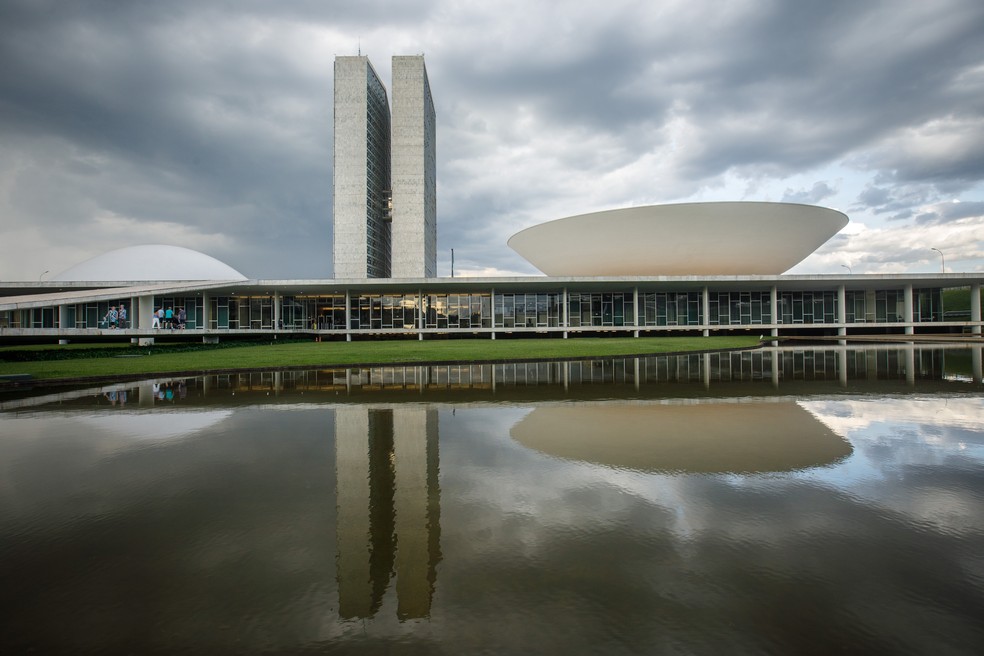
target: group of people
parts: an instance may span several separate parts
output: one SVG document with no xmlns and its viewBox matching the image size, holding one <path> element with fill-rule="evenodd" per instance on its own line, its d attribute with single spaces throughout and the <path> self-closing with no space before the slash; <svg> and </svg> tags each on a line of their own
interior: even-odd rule
<svg viewBox="0 0 984 656">
<path fill-rule="evenodd" d="M 126 328 L 129 326 L 128 321 L 127 308 L 122 304 L 117 308 L 116 306 L 112 306 L 104 317 L 104 321 L 107 327 L 113 329 L 122 328 Z"/>
<path fill-rule="evenodd" d="M 152 324 L 152 328 L 179 329 L 185 329 L 187 319 L 187 315 L 184 307 L 172 308 L 165 308 L 161 307 L 156 309 L 153 315 Z"/>
</svg>

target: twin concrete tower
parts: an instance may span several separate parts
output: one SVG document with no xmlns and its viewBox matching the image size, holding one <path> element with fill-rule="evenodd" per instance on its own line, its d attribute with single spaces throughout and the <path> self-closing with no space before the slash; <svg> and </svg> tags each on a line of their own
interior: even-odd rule
<svg viewBox="0 0 984 656">
<path fill-rule="evenodd" d="M 333 183 L 334 275 L 336 279 L 387 278 L 436 278 L 437 227 L 436 210 L 436 117 L 423 56 L 393 56 L 392 61 L 392 113 L 385 88 L 366 56 L 339 56 L 334 61 L 334 179 Z"/>
</svg>

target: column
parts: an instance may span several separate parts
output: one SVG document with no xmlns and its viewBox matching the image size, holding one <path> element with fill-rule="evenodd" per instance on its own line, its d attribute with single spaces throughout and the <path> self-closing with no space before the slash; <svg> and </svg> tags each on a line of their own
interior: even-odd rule
<svg viewBox="0 0 984 656">
<path fill-rule="evenodd" d="M 971 328 L 971 333 L 979 335 L 982 333 L 981 318 L 981 284 L 975 284 L 971 286 L 971 321 L 975 324 Z"/>
<path fill-rule="evenodd" d="M 68 306 L 64 305 L 57 306 L 58 314 L 55 326 L 61 331 L 66 328 L 68 311 Z M 68 344 L 69 340 L 64 338 L 58 340 L 58 345 L 64 345 Z"/>
<path fill-rule="evenodd" d="M 566 287 L 564 287 L 562 296 L 563 300 L 562 316 L 563 338 L 568 339 L 568 333 L 567 329 L 569 326 L 569 306 L 568 291 Z"/>
<path fill-rule="evenodd" d="M 838 335 L 846 336 L 847 332 L 846 323 L 846 289 L 845 285 L 839 285 L 837 291 L 837 309 L 838 322 L 840 326 L 838 329 Z M 846 345 L 846 340 L 839 340 L 839 344 Z"/>
<path fill-rule="evenodd" d="M 130 310 L 130 314 L 132 325 L 142 331 L 150 331 L 153 325 L 153 316 L 155 309 L 153 295 L 145 295 L 138 298 L 135 306 L 131 306 Z M 138 340 L 138 345 L 151 345 L 155 342 L 153 337 L 140 337 Z"/>
<path fill-rule="evenodd" d="M 639 337 L 639 312 L 638 291 L 638 287 L 636 286 L 633 291 L 633 303 L 634 323 L 635 329 L 632 335 L 637 338 Z"/>
<path fill-rule="evenodd" d="M 710 328 L 709 330 L 710 322 L 710 314 L 709 291 L 708 287 L 706 285 L 702 290 L 702 323 L 704 324 L 703 335 L 706 337 L 710 335 Z"/>
<path fill-rule="evenodd" d="M 417 296 L 417 315 L 418 337 L 418 341 L 423 341 L 424 337 L 423 331 L 425 327 L 425 317 L 422 290 L 418 289 Z"/>
<path fill-rule="evenodd" d="M 492 328 L 491 337 L 492 341 L 496 339 L 496 326 L 495 319 L 496 315 L 495 308 L 495 291 L 492 287 L 490 294 L 491 323 Z"/>
<path fill-rule="evenodd" d="M 133 326 L 142 330 L 150 330 L 152 326 L 153 313 L 155 309 L 153 303 L 154 297 L 150 295 L 139 297 L 136 304 L 136 308 L 131 307 L 131 317 L 133 322 Z"/>
<path fill-rule="evenodd" d="M 770 308 L 772 323 L 777 327 L 781 322 L 781 318 L 779 312 L 778 293 L 777 288 L 774 284 L 770 290 Z M 778 327 L 771 328 L 771 336 L 775 337 L 778 336 Z M 772 341 L 773 345 L 777 345 L 777 341 Z"/>
<path fill-rule="evenodd" d="M 275 291 L 273 297 L 273 330 L 280 330 L 281 308 L 281 297 L 278 292 Z"/>
<path fill-rule="evenodd" d="M 903 320 L 906 325 L 904 329 L 905 334 L 910 335 L 914 334 L 914 329 L 912 325 L 913 319 L 913 289 L 911 283 L 904 286 L 904 297 Z"/>
<path fill-rule="evenodd" d="M 351 331 L 351 303 L 350 290 L 347 288 L 345 292 L 345 329 L 346 341 L 349 342 L 352 340 Z"/>
</svg>

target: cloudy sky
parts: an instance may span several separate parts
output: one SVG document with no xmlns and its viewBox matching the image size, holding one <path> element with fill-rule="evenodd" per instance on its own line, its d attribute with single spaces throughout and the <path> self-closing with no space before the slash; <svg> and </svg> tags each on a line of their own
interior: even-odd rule
<svg viewBox="0 0 984 656">
<path fill-rule="evenodd" d="M 792 272 L 939 272 L 943 251 L 947 271 L 984 271 L 984 4 L 977 0 L 799 2 L 795 0 L 544 2 L 445 0 L 263 2 L 259 0 L 206 0 L 155 2 L 4 0 L 0 4 L 0 280 L 38 280 L 112 248 L 161 242 L 202 250 L 254 278 L 323 278 L 331 276 L 332 72 L 334 55 L 367 54 L 387 84 L 392 54 L 424 54 L 437 109 L 438 153 L 439 274 L 449 275 L 453 247 L 456 275 L 535 274 L 536 270 L 505 245 L 515 231 L 551 219 L 608 208 L 684 201 L 755 200 L 815 203 L 847 212 L 853 223 Z"/>
</svg>

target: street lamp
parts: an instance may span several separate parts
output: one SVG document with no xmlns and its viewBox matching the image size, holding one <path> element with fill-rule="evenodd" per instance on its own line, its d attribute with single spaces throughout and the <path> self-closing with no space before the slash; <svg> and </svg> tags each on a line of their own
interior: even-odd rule
<svg viewBox="0 0 984 656">
<path fill-rule="evenodd" d="M 849 275 L 853 273 L 851 267 L 847 265 L 840 265 L 841 267 L 845 268 L 849 271 Z"/>
<path fill-rule="evenodd" d="M 941 272 L 945 274 L 945 258 L 943 253 L 941 250 L 931 246 L 931 250 L 935 251 L 940 254 L 941 260 Z"/>
<path fill-rule="evenodd" d="M 45 270 L 39 277 L 39 280 L 40 282 L 43 277 L 43 276 L 50 272 L 49 270 Z"/>
</svg>

